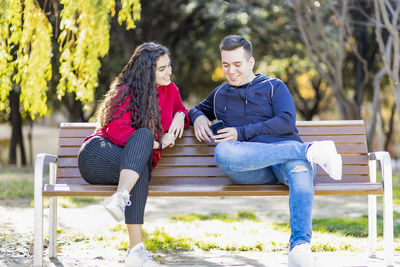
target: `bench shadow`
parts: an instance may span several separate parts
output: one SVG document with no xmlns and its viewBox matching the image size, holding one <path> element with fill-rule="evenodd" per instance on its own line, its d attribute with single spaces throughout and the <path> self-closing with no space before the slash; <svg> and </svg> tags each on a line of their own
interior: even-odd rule
<svg viewBox="0 0 400 267">
<path fill-rule="evenodd" d="M 64 267 L 63 263 L 62 263 L 57 259 L 59 258 L 49 258 L 50 262 L 54 264 L 54 266 L 60 267 Z"/>
<path fill-rule="evenodd" d="M 230 254 L 222 255 L 214 255 L 205 258 L 204 255 L 198 256 L 187 255 L 177 254 L 163 254 L 162 256 L 165 260 L 162 266 L 181 266 L 179 267 L 190 266 L 194 267 L 197 266 L 247 266 L 262 267 L 277 266 L 277 264 L 269 264 L 261 263 L 259 260 L 239 255 L 228 255 Z"/>
</svg>

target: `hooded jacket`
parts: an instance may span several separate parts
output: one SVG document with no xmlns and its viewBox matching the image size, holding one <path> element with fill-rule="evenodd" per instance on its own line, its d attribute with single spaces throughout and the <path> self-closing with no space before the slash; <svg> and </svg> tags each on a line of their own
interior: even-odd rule
<svg viewBox="0 0 400 267">
<path fill-rule="evenodd" d="M 192 123 L 200 116 L 204 115 L 211 121 L 215 119 L 224 121 L 225 127 L 235 127 L 238 134 L 238 141 L 244 141 L 270 143 L 291 140 L 302 142 L 298 134 L 296 127 L 296 116 L 294 103 L 291 95 L 287 87 L 281 80 L 264 75 L 256 74 L 256 77 L 249 83 L 237 87 L 227 83 L 217 87 L 204 100 L 189 110 L 189 116 Z"/>
</svg>

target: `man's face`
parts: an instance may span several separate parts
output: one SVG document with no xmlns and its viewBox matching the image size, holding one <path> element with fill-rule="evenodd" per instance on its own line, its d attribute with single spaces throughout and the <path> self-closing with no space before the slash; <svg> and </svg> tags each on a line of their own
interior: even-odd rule
<svg viewBox="0 0 400 267">
<path fill-rule="evenodd" d="M 231 85 L 235 86 L 239 86 L 250 82 L 254 77 L 253 71 L 252 70 L 254 66 L 254 58 L 252 57 L 248 58 L 243 47 L 240 47 L 232 51 L 222 50 L 221 53 L 222 65 L 222 69 L 226 78 Z"/>
</svg>

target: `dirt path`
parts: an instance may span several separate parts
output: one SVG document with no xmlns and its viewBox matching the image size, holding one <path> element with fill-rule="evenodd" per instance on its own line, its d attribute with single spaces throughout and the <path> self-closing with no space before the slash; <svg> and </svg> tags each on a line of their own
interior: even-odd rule
<svg viewBox="0 0 400 267">
<path fill-rule="evenodd" d="M 271 230 L 269 226 L 274 222 L 281 222 L 288 219 L 288 203 L 287 197 L 274 197 L 264 198 L 260 197 L 190 198 L 178 197 L 174 198 L 154 197 L 149 199 L 146 209 L 145 224 L 145 231 L 161 228 L 170 233 L 174 231 L 181 233 L 188 232 L 194 236 L 203 231 L 229 231 L 229 227 L 220 222 L 200 222 L 193 225 L 194 229 L 183 229 L 186 225 L 171 222 L 167 217 L 172 214 L 187 214 L 192 213 L 209 214 L 213 212 L 226 213 L 233 213 L 244 210 L 253 211 L 266 227 L 258 233 L 266 239 L 279 240 L 284 245 L 289 237 L 289 232 L 278 232 Z M 125 251 L 116 248 L 128 240 L 123 231 L 115 232 L 109 230 L 119 226 L 103 209 L 98 203 L 80 208 L 65 208 L 59 207 L 59 235 L 60 249 L 57 260 L 49 261 L 45 254 L 45 266 L 123 266 L 125 255 Z M 0 265 L 11 266 L 32 266 L 32 257 L 29 253 L 30 246 L 33 240 L 33 209 L 29 207 L 28 201 L 4 201 L 0 202 Z M 167 266 L 287 266 L 287 258 L 285 250 L 270 253 L 260 252 L 230 252 L 218 250 L 205 251 L 198 249 L 192 251 L 175 253 L 155 253 L 156 258 Z M 367 212 L 366 197 L 339 197 L 316 197 L 313 217 L 336 216 L 357 218 Z M 328 262 L 335 262 L 335 266 L 382 266 L 382 259 L 369 259 L 364 252 L 350 253 L 317 253 Z M 243 237 L 233 236 L 228 242 L 235 242 L 235 238 L 247 238 Z M 47 210 L 45 210 L 45 229 L 47 229 Z M 400 255 L 396 259 L 400 265 Z"/>
</svg>

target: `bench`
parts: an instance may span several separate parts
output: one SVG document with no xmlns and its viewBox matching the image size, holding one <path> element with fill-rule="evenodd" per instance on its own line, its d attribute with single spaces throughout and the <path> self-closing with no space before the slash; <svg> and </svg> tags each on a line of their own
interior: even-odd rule
<svg viewBox="0 0 400 267">
<path fill-rule="evenodd" d="M 391 159 L 387 151 L 368 153 L 366 141 L 365 127 L 363 120 L 351 120 L 347 121 L 297 121 L 297 127 L 303 141 L 333 140 L 336 144 L 338 152 L 343 156 L 343 177 L 341 181 L 332 180 L 319 166 L 315 180 L 315 195 L 368 195 L 369 255 L 375 257 L 377 244 L 377 221 L 376 196 L 383 196 L 384 214 L 383 218 L 384 230 L 384 251 L 385 265 L 393 264 L 394 256 L 393 224 L 392 181 Z M 153 171 L 149 189 L 149 196 L 277 196 L 288 195 L 288 187 L 284 185 L 236 185 L 232 183 L 227 175 L 217 167 L 213 155 L 215 144 L 200 142 L 194 137 L 193 131 L 190 127 L 184 133 L 183 137 L 177 141 L 174 147 L 163 150 L 163 156 L 158 165 Z M 56 257 L 57 200 L 57 196 L 109 196 L 115 192 L 117 186 L 103 185 L 90 185 L 81 178 L 78 166 L 77 155 L 81 144 L 86 136 L 92 133 L 95 127 L 95 123 L 61 123 L 60 127 L 58 155 L 38 154 L 35 161 L 34 190 L 34 266 L 41 266 L 43 262 L 43 197 L 50 197 L 49 220 L 49 258 Z M 382 182 L 376 180 L 377 167 L 376 162 L 380 162 L 382 174 Z M 44 184 L 44 176 L 49 163 L 49 182 Z"/>
</svg>

